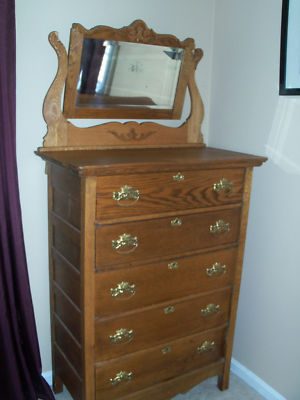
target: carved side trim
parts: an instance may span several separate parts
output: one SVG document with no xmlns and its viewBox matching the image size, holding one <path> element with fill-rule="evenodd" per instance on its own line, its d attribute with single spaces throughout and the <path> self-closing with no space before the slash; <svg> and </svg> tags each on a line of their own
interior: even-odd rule
<svg viewBox="0 0 300 400">
<path fill-rule="evenodd" d="M 56 52 L 58 59 L 58 70 L 53 82 L 48 91 L 43 104 L 43 113 L 44 119 L 47 124 L 48 128 L 47 134 L 45 135 L 43 144 L 45 147 L 52 146 L 63 146 L 67 144 L 67 122 L 62 113 L 61 108 L 61 98 L 67 74 L 67 53 L 65 48 L 59 39 L 57 32 L 51 32 L 49 35 L 49 42 Z"/>
</svg>

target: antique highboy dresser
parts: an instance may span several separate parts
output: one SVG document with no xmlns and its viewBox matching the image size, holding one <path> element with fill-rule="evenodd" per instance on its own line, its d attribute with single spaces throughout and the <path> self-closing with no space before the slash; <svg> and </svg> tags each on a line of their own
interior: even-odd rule
<svg viewBox="0 0 300 400">
<path fill-rule="evenodd" d="M 194 78 L 194 72 L 203 51 L 195 48 L 192 38 L 181 42 L 174 36 L 157 34 L 141 21 L 136 22 L 119 30 L 101 26 L 88 30 L 75 23 L 72 28 L 68 55 L 56 33 L 50 33 L 49 39 L 58 56 L 58 73 L 45 99 L 43 111 L 48 127 L 43 146 L 36 153 L 46 160 L 49 185 L 49 236 L 53 377 L 54 392 L 60 392 L 64 383 L 75 400 L 165 400 L 185 392 L 208 377 L 217 376 L 219 389 L 224 390 L 228 385 L 235 321 L 239 291 L 253 166 L 260 166 L 266 158 L 205 147 L 201 132 L 203 106 Z M 165 126 L 154 122 L 109 122 L 81 129 L 71 122 L 69 118 L 153 119 L 179 119 L 187 87 L 191 98 L 190 116 L 178 127 Z M 62 91 L 65 90 L 63 112 L 60 104 Z"/>
</svg>

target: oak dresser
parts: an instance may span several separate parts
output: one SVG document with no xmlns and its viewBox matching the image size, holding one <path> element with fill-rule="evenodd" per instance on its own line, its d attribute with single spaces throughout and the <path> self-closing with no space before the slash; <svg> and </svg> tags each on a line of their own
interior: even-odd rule
<svg viewBox="0 0 300 400">
<path fill-rule="evenodd" d="M 60 92 L 57 87 L 63 87 L 69 68 L 57 37 L 52 37 L 52 42 L 60 61 L 58 74 L 45 100 L 44 115 L 49 128 L 44 144 L 37 152 L 46 161 L 49 186 L 49 239 L 52 341 L 54 392 L 60 392 L 64 383 L 75 400 L 165 400 L 185 392 L 208 377 L 219 376 L 218 386 L 222 391 L 228 387 L 233 338 L 241 275 L 253 167 L 261 165 L 266 158 L 206 147 L 201 140 L 201 102 L 194 86 L 193 73 L 198 61 L 187 63 L 186 81 L 193 101 L 192 114 L 184 125 L 177 128 L 167 128 L 154 123 L 139 124 L 134 122 L 123 124 L 113 122 L 99 126 L 99 134 L 93 127 L 83 131 L 67 122 L 64 115 L 54 105 L 59 102 Z M 148 42 L 149 31 L 142 21 L 136 21 L 129 29 L 131 41 Z M 170 139 L 170 143 L 162 143 L 156 133 Z M 191 60 L 198 55 L 193 48 Z M 69 54 L 69 64 L 75 61 Z M 182 139 L 176 139 L 177 131 Z"/>
</svg>

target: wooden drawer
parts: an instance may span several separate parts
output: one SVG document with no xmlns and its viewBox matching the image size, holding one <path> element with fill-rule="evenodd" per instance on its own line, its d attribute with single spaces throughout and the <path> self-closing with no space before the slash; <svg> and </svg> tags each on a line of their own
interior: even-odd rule
<svg viewBox="0 0 300 400">
<path fill-rule="evenodd" d="M 231 289 L 228 288 L 221 291 L 213 292 L 207 295 L 201 296 L 189 297 L 168 303 L 163 303 L 147 309 L 143 309 L 138 312 L 120 316 L 120 317 L 96 321 L 95 334 L 95 360 L 98 361 L 121 356 L 139 350 L 151 347 L 157 344 L 197 332 L 215 327 L 226 323 L 228 319 L 231 296 Z M 205 312 L 207 306 L 212 304 L 219 307 L 218 311 Z M 126 330 L 123 335 L 120 331 L 124 329 Z M 118 340 L 118 336 L 124 337 Z"/>
<path fill-rule="evenodd" d="M 174 341 L 143 351 L 112 361 L 96 364 L 96 399 L 107 400 L 118 399 L 126 394 L 134 392 L 148 386 L 171 379 L 184 373 L 208 364 L 220 359 L 224 354 L 224 345 L 226 326 L 217 329 L 207 331 Z M 121 370 L 130 376 L 123 375 L 123 381 L 120 374 Z M 115 379 L 112 383 L 111 379 Z"/>
<path fill-rule="evenodd" d="M 96 267 L 118 264 L 125 264 L 133 261 L 144 260 L 150 257 L 172 256 L 183 253 L 224 244 L 236 242 L 238 240 L 240 220 L 240 207 L 225 210 L 194 214 L 182 215 L 148 220 L 122 223 L 109 225 L 97 226 L 96 231 Z M 229 227 L 229 231 L 218 233 L 210 233 L 210 227 L 215 225 L 218 220 L 224 221 Z M 181 225 L 173 226 L 171 225 L 177 221 Z"/>
<path fill-rule="evenodd" d="M 134 216 L 178 210 L 182 210 L 220 205 L 238 202 L 242 201 L 242 195 L 244 176 L 244 169 L 220 169 L 216 170 L 183 171 L 181 176 L 185 176 L 183 180 L 174 180 L 173 177 L 177 175 L 178 171 L 172 172 L 132 175 L 103 176 L 97 179 L 97 205 L 96 218 L 100 220 L 128 216 Z M 220 183 L 220 180 L 225 178 L 233 184 L 232 191 L 225 188 L 218 191 L 214 190 L 214 185 Z M 131 190 L 124 187 L 131 187 Z"/>
<path fill-rule="evenodd" d="M 133 268 L 96 273 L 95 278 L 96 292 L 95 296 L 96 310 L 96 316 L 102 316 L 124 312 L 137 308 L 185 296 L 190 294 L 209 291 L 227 286 L 232 283 L 234 272 L 237 248 L 229 249 L 176 259 L 144 265 Z"/>
</svg>

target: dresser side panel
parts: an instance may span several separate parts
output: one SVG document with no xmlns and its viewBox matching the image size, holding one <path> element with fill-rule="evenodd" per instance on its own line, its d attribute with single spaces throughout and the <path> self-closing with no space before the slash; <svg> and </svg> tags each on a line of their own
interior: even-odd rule
<svg viewBox="0 0 300 400">
<path fill-rule="evenodd" d="M 225 354 L 225 363 L 223 376 L 219 376 L 218 385 L 221 391 L 227 389 L 229 385 L 229 380 L 234 334 L 239 295 L 242 272 L 243 261 L 245 244 L 247 227 L 252 179 L 253 168 L 246 168 L 245 179 L 243 198 L 243 203 L 241 215 L 239 241 L 239 245 L 234 280 L 232 296 L 230 315 L 228 333 Z"/>
<path fill-rule="evenodd" d="M 80 179 L 69 171 L 51 163 L 48 167 L 49 183 L 49 240 L 51 307 L 52 335 L 53 370 L 54 380 L 54 391 L 58 392 L 62 387 L 55 387 L 55 379 L 66 386 L 75 399 L 82 400 L 82 371 L 83 365 L 82 361 L 81 304 L 81 297 L 80 288 L 81 284 L 80 245 L 81 235 L 80 226 Z"/>
<path fill-rule="evenodd" d="M 83 177 L 81 180 L 81 207 L 82 211 L 81 218 L 82 233 L 81 240 L 81 251 L 82 279 L 81 291 L 82 299 L 82 326 L 83 348 L 84 380 L 84 399 L 89 400 L 95 399 L 94 347 L 95 341 L 95 329 L 94 325 L 95 311 L 95 280 L 94 276 L 95 272 L 95 221 L 96 199 L 96 177 Z"/>
</svg>

